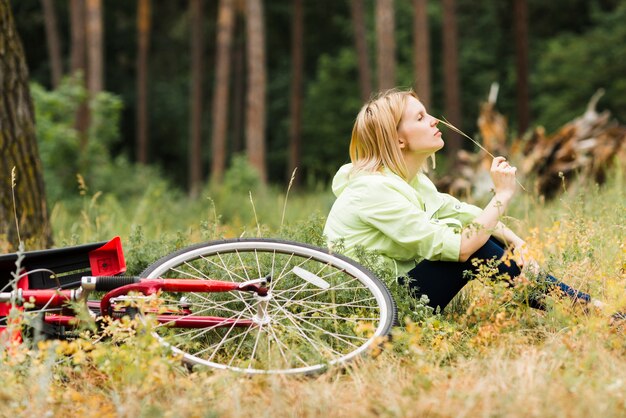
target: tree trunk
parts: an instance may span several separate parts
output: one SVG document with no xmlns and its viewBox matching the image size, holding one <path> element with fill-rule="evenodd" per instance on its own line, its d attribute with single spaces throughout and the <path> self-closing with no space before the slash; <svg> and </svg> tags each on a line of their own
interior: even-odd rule
<svg viewBox="0 0 626 418">
<path fill-rule="evenodd" d="M 147 107 L 148 101 L 148 61 L 150 40 L 151 20 L 151 0 L 139 0 L 137 14 L 137 41 L 138 45 L 137 66 L 137 104 L 136 127 L 136 145 L 137 161 L 143 164 L 147 164 L 148 160 L 148 146 L 149 140 L 148 111 Z"/>
<path fill-rule="evenodd" d="M 300 167 L 301 149 L 301 130 L 302 108 L 303 84 L 304 46 L 304 7 L 303 0 L 294 0 L 294 8 L 292 34 L 292 73 L 291 88 L 290 111 L 290 129 L 289 133 L 290 139 L 287 177 L 288 181 L 296 168 Z M 301 176 L 297 175 L 294 179 L 294 185 L 298 186 L 300 182 L 299 180 Z"/>
<path fill-rule="evenodd" d="M 378 88 L 380 90 L 388 89 L 395 86 L 395 71 L 396 67 L 395 56 L 395 27 L 394 4 L 393 0 L 376 0 L 376 23 L 377 45 Z"/>
<path fill-rule="evenodd" d="M 85 0 L 71 0 L 70 5 L 71 37 L 71 73 L 74 77 L 79 73 L 82 79 L 85 86 L 87 79 L 86 65 L 87 67 L 86 54 L 86 39 Z M 75 121 L 75 127 L 83 145 L 86 143 L 86 137 L 89 124 L 89 112 L 87 103 L 83 102 L 79 106 L 76 112 Z"/>
<path fill-rule="evenodd" d="M 427 0 L 413 0 L 415 14 L 413 22 L 414 50 L 413 54 L 414 62 L 415 80 L 416 78 L 415 86 L 416 92 L 424 106 L 429 110 L 431 103 L 431 85 L 430 62 L 430 41 L 427 8 Z"/>
<path fill-rule="evenodd" d="M 364 8 L 364 0 L 351 0 L 351 16 L 353 24 L 353 29 L 358 66 L 359 83 L 362 102 L 366 102 L 370 97 L 372 92 L 371 73 L 366 35 L 366 28 Z"/>
<path fill-rule="evenodd" d="M 23 48 L 15 27 L 10 5 L 8 0 L 0 0 L 0 89 L 2 96 L 0 103 L 0 168 L 2 181 L 0 187 L 0 248 L 16 248 L 20 239 L 28 244 L 30 249 L 48 247 L 53 243 L 48 218 L 42 170 L 35 133 L 34 109 L 29 89 L 27 67 Z M 17 221 L 14 215 L 12 194 L 14 189 L 15 195 Z M 16 176 L 13 189 L 13 166 Z M 15 223 L 19 223 L 19 231 Z"/>
<path fill-rule="evenodd" d="M 44 17 L 48 52 L 49 54 L 51 67 L 52 85 L 55 89 L 59 86 L 63 73 L 59 36 L 53 0 L 41 0 L 44 13 Z"/>
<path fill-rule="evenodd" d="M 461 129 L 461 110 L 459 85 L 458 62 L 458 49 L 457 42 L 458 38 L 457 29 L 455 0 L 443 0 L 443 49 L 444 71 L 444 106 L 445 116 L 452 124 Z M 446 147 L 447 153 L 451 166 L 456 165 L 458 151 L 461 149 L 461 139 L 460 135 L 450 131 L 446 135 L 447 142 Z"/>
<path fill-rule="evenodd" d="M 71 50 L 71 73 L 74 74 L 78 71 L 82 72 L 84 77 L 86 76 L 85 72 L 86 66 L 86 37 L 85 14 L 85 5 L 84 0 L 70 0 L 70 10 Z"/>
<path fill-rule="evenodd" d="M 87 43 L 87 54 L 88 66 L 87 87 L 91 98 L 104 89 L 104 75 L 103 68 L 104 64 L 103 55 L 103 36 L 102 13 L 102 0 L 86 0 L 86 21 Z"/>
<path fill-rule="evenodd" d="M 211 181 L 217 184 L 221 183 L 225 169 L 226 155 L 226 144 L 228 120 L 231 52 L 232 41 L 234 26 L 234 0 L 220 0 L 218 12 L 217 33 L 217 43 L 215 87 L 213 102 L 212 157 Z"/>
<path fill-rule="evenodd" d="M 232 134 L 232 152 L 239 153 L 244 150 L 243 141 L 245 106 L 245 86 L 246 82 L 245 65 L 246 44 L 245 43 L 245 24 L 242 15 L 236 12 L 237 16 L 235 24 L 236 30 L 235 29 L 236 36 L 233 57 L 234 76 L 233 89 L 232 124 L 233 129 Z"/>
<path fill-rule="evenodd" d="M 515 0 L 514 5 L 515 38 L 516 40 L 516 57 L 517 79 L 516 88 L 517 92 L 518 133 L 521 135 L 528 129 L 530 122 L 529 97 L 529 85 L 528 80 L 529 76 L 528 59 L 528 52 L 529 48 L 528 41 L 528 7 L 527 0 Z"/>
<path fill-rule="evenodd" d="M 262 0 L 247 0 L 246 5 L 248 84 L 246 120 L 246 145 L 248 157 L 251 164 L 258 172 L 262 181 L 266 183 L 265 146 L 266 89 L 266 78 L 264 26 L 264 16 Z"/>
<path fill-rule="evenodd" d="M 197 197 L 200 191 L 202 183 L 202 112 L 203 64 L 202 66 L 204 44 L 203 43 L 203 33 L 202 22 L 204 14 L 203 7 L 203 0 L 190 0 L 189 5 L 189 14 L 191 22 L 191 72 L 190 95 L 190 135 L 189 158 L 189 193 L 191 197 Z"/>
</svg>

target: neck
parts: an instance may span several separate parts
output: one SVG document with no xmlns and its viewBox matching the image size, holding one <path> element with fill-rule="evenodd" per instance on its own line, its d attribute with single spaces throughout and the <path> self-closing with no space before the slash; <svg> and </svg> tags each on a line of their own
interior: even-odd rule
<svg viewBox="0 0 626 418">
<path fill-rule="evenodd" d="M 408 173 L 408 180 L 413 179 L 424 165 L 429 156 L 428 154 L 416 154 L 412 153 L 410 154 L 404 154 L 404 159 L 407 167 Z"/>
</svg>

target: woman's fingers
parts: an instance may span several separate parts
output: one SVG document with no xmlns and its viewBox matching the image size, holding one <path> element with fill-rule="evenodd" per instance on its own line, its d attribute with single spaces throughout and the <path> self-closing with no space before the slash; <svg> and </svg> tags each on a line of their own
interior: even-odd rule
<svg viewBox="0 0 626 418">
<path fill-rule="evenodd" d="M 510 165 L 508 161 L 503 157 L 499 156 L 501 157 L 495 157 L 492 163 L 491 171 L 494 172 L 502 171 L 505 172 L 512 172 L 516 171 L 516 168 Z"/>
<path fill-rule="evenodd" d="M 498 167 L 504 162 L 506 162 L 506 160 L 504 157 L 500 156 L 493 158 L 491 169 L 493 170 Z"/>
<path fill-rule="evenodd" d="M 506 174 L 511 173 L 515 174 L 517 170 L 517 168 L 509 164 L 504 157 L 496 157 L 493 161 L 491 171 L 496 173 L 499 172 L 508 173 Z"/>
<path fill-rule="evenodd" d="M 515 177 L 517 169 L 509 164 L 505 157 L 499 156 L 494 158 L 491 169 L 491 175 L 495 188 L 496 192 L 514 193 L 516 186 Z"/>
</svg>

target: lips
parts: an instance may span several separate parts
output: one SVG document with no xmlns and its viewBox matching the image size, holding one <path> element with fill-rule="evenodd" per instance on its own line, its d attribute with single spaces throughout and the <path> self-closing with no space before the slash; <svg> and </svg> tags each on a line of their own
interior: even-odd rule
<svg viewBox="0 0 626 418">
<path fill-rule="evenodd" d="M 435 136 L 441 136 L 441 131 L 439 130 L 438 129 L 434 135 Z"/>
</svg>

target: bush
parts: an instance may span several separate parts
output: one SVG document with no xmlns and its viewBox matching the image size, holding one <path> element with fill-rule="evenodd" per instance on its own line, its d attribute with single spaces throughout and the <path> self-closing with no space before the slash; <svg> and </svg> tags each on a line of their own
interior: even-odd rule
<svg viewBox="0 0 626 418">
<path fill-rule="evenodd" d="M 77 109 L 87 98 L 87 93 L 80 77 L 67 77 L 56 90 L 48 91 L 38 84 L 31 84 L 31 91 L 35 106 L 38 138 L 48 201 L 52 203 L 68 197 L 76 197 L 77 187 L 83 189 L 87 187 L 93 190 L 111 193 L 118 197 L 134 194 L 141 194 L 151 182 L 164 182 L 159 173 L 153 168 L 131 164 L 125 156 L 112 157 L 109 150 L 120 141 L 120 117 L 123 106 L 120 97 L 108 92 L 100 92 L 88 102 L 91 123 L 85 138 L 81 139 L 80 134 L 74 127 Z"/>
</svg>

